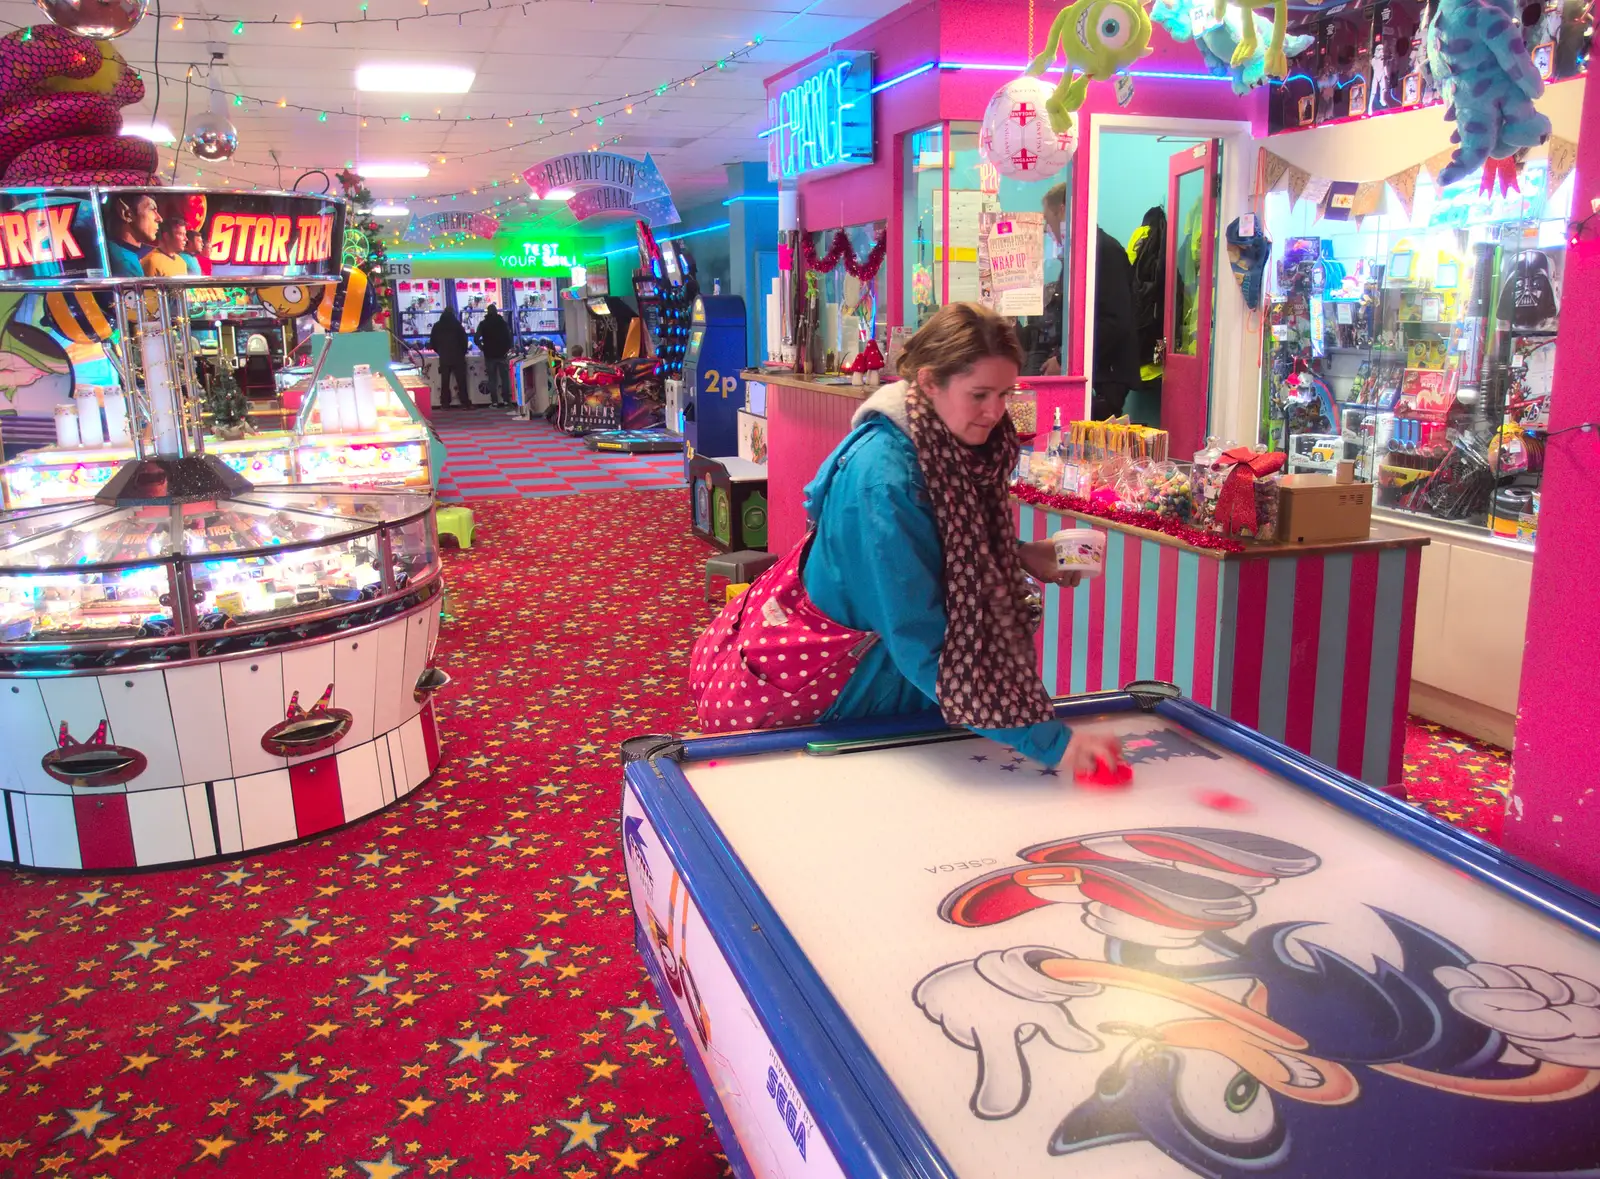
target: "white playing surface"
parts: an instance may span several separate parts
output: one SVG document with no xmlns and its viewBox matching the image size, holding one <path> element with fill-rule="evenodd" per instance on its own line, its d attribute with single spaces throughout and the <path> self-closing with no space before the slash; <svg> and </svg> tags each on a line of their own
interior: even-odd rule
<svg viewBox="0 0 1600 1179">
<path fill-rule="evenodd" d="M 1286 921 L 1320 922 L 1295 936 L 1338 951 L 1369 970 L 1378 955 L 1397 962 L 1399 947 L 1369 906 L 1380 906 L 1448 938 L 1482 962 L 1533 965 L 1600 983 L 1600 951 L 1578 935 L 1231 754 L 1139 764 L 1132 788 L 1118 792 L 1084 790 L 981 738 L 945 744 L 841 756 L 774 755 L 686 765 L 689 780 L 731 845 L 937 1145 L 963 1179 L 1041 1175 L 1165 1179 L 1192 1173 L 1146 1143 L 1123 1143 L 1052 1159 L 1044 1148 L 1061 1119 L 1094 1091 L 1096 1079 L 1130 1041 L 1101 1027 L 1110 1020 L 1151 1025 L 1196 1014 L 1172 1000 L 1111 989 L 1069 1002 L 1078 1024 L 1104 1041 L 1099 1051 L 1067 1053 L 1036 1037 L 1024 1048 L 1033 1080 L 1027 1104 L 1012 1117 L 982 1121 L 971 1112 L 978 1054 L 952 1041 L 911 999 L 919 980 L 940 967 L 1018 945 L 1044 946 L 1103 961 L 1106 939 L 1083 924 L 1080 904 L 1052 904 L 985 928 L 962 928 L 938 918 L 939 904 L 953 889 L 997 869 L 1023 866 L 1017 851 L 1030 844 L 1135 828 L 1209 827 L 1267 834 L 1311 850 L 1323 863 L 1308 875 L 1283 880 L 1256 896 L 1257 916 L 1232 933 L 1241 939 L 1262 924 Z M 1158 717 L 1130 714 L 1099 722 L 1125 738 L 1179 726 Z M 1249 813 L 1227 813 L 1202 804 L 1197 796 L 1217 789 L 1247 801 Z"/>
</svg>

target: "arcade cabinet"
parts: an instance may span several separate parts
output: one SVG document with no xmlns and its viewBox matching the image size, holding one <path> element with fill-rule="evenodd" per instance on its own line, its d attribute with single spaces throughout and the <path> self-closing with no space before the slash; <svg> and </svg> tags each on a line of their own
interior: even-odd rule
<svg viewBox="0 0 1600 1179">
<path fill-rule="evenodd" d="M 683 428 L 686 441 L 686 478 L 688 474 L 687 460 L 699 454 L 715 458 L 738 455 L 738 411 L 745 406 L 745 386 L 741 374 L 747 362 L 745 302 L 738 296 L 701 296 L 695 300 L 690 320 L 688 345 L 683 368 Z"/>
</svg>

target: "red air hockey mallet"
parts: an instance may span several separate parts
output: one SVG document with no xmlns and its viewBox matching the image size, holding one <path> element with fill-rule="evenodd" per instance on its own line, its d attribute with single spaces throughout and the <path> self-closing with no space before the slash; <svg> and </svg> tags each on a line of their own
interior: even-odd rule
<svg viewBox="0 0 1600 1179">
<path fill-rule="evenodd" d="M 1080 771 L 1074 776 L 1078 785 L 1095 789 L 1114 790 L 1126 789 L 1131 783 L 1133 776 L 1132 767 L 1123 761 L 1110 762 L 1102 757 L 1097 757 L 1095 767 L 1088 772 Z"/>
</svg>

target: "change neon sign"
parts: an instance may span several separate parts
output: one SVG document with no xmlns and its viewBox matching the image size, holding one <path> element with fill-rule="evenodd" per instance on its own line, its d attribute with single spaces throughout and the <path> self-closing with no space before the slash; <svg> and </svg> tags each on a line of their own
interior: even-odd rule
<svg viewBox="0 0 1600 1179">
<path fill-rule="evenodd" d="M 769 128 L 762 133 L 768 144 L 769 179 L 778 180 L 872 163 L 873 155 L 872 54 L 863 52 L 835 52 L 822 59 L 802 78 L 768 99 Z"/>
</svg>

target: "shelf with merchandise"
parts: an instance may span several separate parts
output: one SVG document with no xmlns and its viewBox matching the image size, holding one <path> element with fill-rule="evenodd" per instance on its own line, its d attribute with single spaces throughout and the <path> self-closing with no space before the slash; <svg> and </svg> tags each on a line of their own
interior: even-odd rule
<svg viewBox="0 0 1600 1179">
<path fill-rule="evenodd" d="M 1263 417 L 1271 443 L 1294 456 L 1296 434 L 1340 434 L 1344 459 L 1354 461 L 1358 477 L 1379 484 L 1375 503 L 1381 510 L 1471 528 L 1530 544 L 1536 533 L 1536 502 L 1543 452 L 1537 436 L 1547 412 L 1572 183 L 1547 193 L 1545 161 L 1531 161 L 1521 171 L 1521 193 L 1481 194 L 1477 175 L 1440 191 L 1422 177 L 1409 216 L 1387 188 L 1383 210 L 1360 221 L 1328 221 L 1308 202 L 1292 208 L 1284 194 L 1269 194 L 1264 211 L 1271 238 L 1282 243 L 1269 274 Z M 1326 388 L 1337 422 L 1304 398 L 1303 386 Z M 1341 298 L 1336 304 L 1323 289 L 1336 280 Z"/>
</svg>

